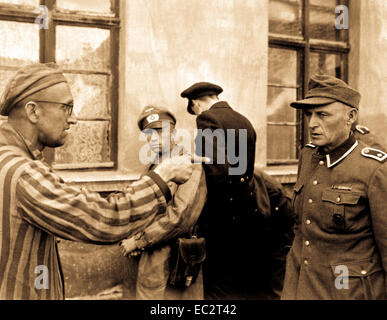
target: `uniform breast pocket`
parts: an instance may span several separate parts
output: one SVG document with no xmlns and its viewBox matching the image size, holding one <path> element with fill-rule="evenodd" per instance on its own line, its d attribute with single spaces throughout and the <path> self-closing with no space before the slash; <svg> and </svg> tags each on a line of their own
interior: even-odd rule
<svg viewBox="0 0 387 320">
<path fill-rule="evenodd" d="M 353 216 L 356 212 L 356 208 L 360 200 L 361 194 L 357 192 L 331 189 L 327 189 L 323 191 L 322 196 L 323 210 L 322 214 L 324 215 L 324 224 L 327 229 L 331 231 L 336 230 L 344 230 L 349 227 L 349 223 L 353 220 Z"/>
</svg>

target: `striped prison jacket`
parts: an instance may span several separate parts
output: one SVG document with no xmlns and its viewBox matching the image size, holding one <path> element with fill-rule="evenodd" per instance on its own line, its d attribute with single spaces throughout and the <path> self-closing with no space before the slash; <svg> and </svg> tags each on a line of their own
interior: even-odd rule
<svg viewBox="0 0 387 320">
<path fill-rule="evenodd" d="M 107 199 L 102 198 L 99 194 L 85 189 L 66 185 L 43 160 L 40 152 L 32 149 L 29 143 L 18 131 L 6 122 L 0 128 L 0 282 L 0 299 L 64 299 L 64 285 L 56 241 L 56 237 L 96 244 L 112 244 L 139 232 L 149 225 L 157 214 L 165 214 L 166 206 L 171 197 L 170 191 L 166 183 L 157 175 L 152 173 L 129 185 L 124 192 L 112 195 Z"/>
</svg>

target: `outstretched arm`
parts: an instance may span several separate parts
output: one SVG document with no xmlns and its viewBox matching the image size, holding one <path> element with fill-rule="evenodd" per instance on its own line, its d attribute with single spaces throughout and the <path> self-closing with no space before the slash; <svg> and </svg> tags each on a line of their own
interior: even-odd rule
<svg viewBox="0 0 387 320">
<path fill-rule="evenodd" d="M 121 249 L 124 255 L 137 249 L 143 249 L 160 243 L 164 243 L 177 236 L 190 231 L 198 219 L 204 205 L 206 199 L 207 191 L 204 172 L 201 165 L 195 165 L 192 176 L 186 183 L 179 186 L 167 208 L 166 214 L 156 216 L 154 220 L 145 230 L 134 237 L 121 241 Z"/>
</svg>

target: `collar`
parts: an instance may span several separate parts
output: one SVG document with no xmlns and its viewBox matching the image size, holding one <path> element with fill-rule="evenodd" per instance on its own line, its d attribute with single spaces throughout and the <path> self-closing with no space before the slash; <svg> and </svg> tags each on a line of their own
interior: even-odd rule
<svg viewBox="0 0 387 320">
<path fill-rule="evenodd" d="M 210 107 L 209 110 L 219 108 L 231 108 L 229 104 L 225 101 L 219 101 L 217 102 Z"/>
<path fill-rule="evenodd" d="M 341 145 L 336 148 L 337 149 L 332 150 L 329 154 L 322 151 L 321 147 L 318 148 L 317 152 L 321 154 L 326 156 L 326 159 L 327 167 L 330 168 L 334 166 L 340 162 L 344 159 L 358 146 L 358 142 L 353 134 L 351 133 L 350 137 Z"/>
<path fill-rule="evenodd" d="M 7 122 L 2 125 L 1 130 L 3 133 L 5 137 L 5 141 L 1 141 L 2 144 L 11 145 L 15 146 L 21 149 L 25 152 L 31 155 L 32 160 L 43 160 L 43 153 L 39 150 L 33 147 L 31 142 L 26 138 L 23 135 L 20 131 Z"/>
</svg>

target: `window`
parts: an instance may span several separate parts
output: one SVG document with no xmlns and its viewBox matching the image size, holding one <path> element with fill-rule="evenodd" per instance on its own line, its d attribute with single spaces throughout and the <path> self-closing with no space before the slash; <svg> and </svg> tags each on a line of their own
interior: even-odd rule
<svg viewBox="0 0 387 320">
<path fill-rule="evenodd" d="M 349 50 L 348 35 L 348 29 L 336 29 L 335 23 L 340 14 L 335 14 L 335 8 L 339 5 L 349 6 L 349 0 L 269 0 L 269 44 L 267 126 L 267 165 L 297 164 L 299 152 L 302 146 L 308 141 L 307 132 L 304 127 L 303 115 L 301 111 L 290 108 L 289 103 L 295 100 L 303 98 L 307 90 L 307 86 L 310 76 L 317 73 L 330 74 L 347 81 L 347 62 Z"/>
<path fill-rule="evenodd" d="M 72 127 L 65 146 L 54 149 L 46 148 L 45 153 L 46 159 L 57 169 L 84 169 L 111 168 L 115 167 L 116 151 L 116 123 L 118 100 L 118 32 L 120 23 L 119 16 L 118 0 L 0 0 L 0 95 L 7 81 L 21 65 L 37 62 L 55 62 L 63 68 L 71 87 L 74 98 L 74 111 L 78 119 L 78 124 Z"/>
</svg>

